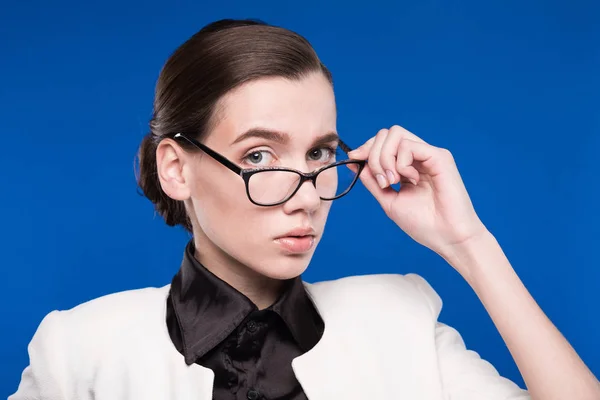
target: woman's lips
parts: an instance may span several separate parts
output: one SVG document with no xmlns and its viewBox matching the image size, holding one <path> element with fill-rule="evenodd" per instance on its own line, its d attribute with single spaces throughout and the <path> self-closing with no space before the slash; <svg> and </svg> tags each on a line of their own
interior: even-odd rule
<svg viewBox="0 0 600 400">
<path fill-rule="evenodd" d="M 311 235 L 301 236 L 300 237 L 294 236 L 282 237 L 275 239 L 275 242 L 281 246 L 284 250 L 290 253 L 304 253 L 310 251 L 314 245 L 315 237 Z"/>
</svg>

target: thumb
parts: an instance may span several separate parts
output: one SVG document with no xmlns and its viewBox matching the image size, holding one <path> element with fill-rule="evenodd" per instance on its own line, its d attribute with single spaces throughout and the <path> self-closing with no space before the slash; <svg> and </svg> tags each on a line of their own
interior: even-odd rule
<svg viewBox="0 0 600 400">
<path fill-rule="evenodd" d="M 363 169 L 359 176 L 360 180 L 367 189 L 375 198 L 380 204 L 383 208 L 386 213 L 389 209 L 390 205 L 397 194 L 397 191 L 393 188 L 389 186 L 383 189 L 379 185 L 376 179 L 367 163 Z"/>
<path fill-rule="evenodd" d="M 370 150 L 374 142 L 375 137 L 373 137 L 359 147 L 353 150 L 348 153 L 348 156 L 353 159 L 363 160 L 367 159 L 370 152 Z"/>
</svg>

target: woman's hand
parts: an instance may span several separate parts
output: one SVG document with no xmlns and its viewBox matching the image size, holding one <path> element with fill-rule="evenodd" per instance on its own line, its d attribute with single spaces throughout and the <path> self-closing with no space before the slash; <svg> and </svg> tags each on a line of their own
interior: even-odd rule
<svg viewBox="0 0 600 400">
<path fill-rule="evenodd" d="M 352 159 L 369 160 L 359 178 L 379 202 L 389 217 L 412 238 L 441 255 L 467 280 L 488 312 L 510 351 L 522 375 L 532 399 L 600 399 L 600 383 L 562 335 L 544 314 L 518 277 L 495 238 L 489 233 L 476 214 L 450 151 L 432 146 L 401 127 L 395 126 L 381 131 L 362 146 L 349 154 Z M 401 187 L 398 192 L 388 186 L 401 181 Z M 390 177 L 384 178 L 389 169 Z"/>
<path fill-rule="evenodd" d="M 372 138 L 348 155 L 351 159 L 369 160 L 360 176 L 363 183 L 379 202 L 388 216 L 406 233 L 416 241 L 443 256 L 453 251 L 454 247 L 464 244 L 485 234 L 487 230 L 476 214 L 452 155 L 448 150 L 430 145 L 410 132 L 399 126 L 394 126 L 389 129 L 382 129 Z M 388 185 L 401 182 L 401 187 L 398 192 Z"/>
</svg>

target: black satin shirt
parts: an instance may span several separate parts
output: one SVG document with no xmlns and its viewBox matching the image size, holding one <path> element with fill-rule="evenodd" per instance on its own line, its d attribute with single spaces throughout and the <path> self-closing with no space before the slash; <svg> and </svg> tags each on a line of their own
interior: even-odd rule
<svg viewBox="0 0 600 400">
<path fill-rule="evenodd" d="M 181 268 L 173 280 L 167 302 L 167 324 L 171 340 L 188 365 L 197 363 L 214 371 L 213 400 L 234 400 L 281 399 L 292 400 L 307 399 L 293 372 L 291 364 L 292 359 L 306 352 L 316 345 L 323 333 L 324 324 L 308 296 L 300 277 L 287 281 L 283 293 L 273 305 L 261 311 L 244 295 L 206 269 L 194 256 L 193 239 L 186 247 Z"/>
</svg>

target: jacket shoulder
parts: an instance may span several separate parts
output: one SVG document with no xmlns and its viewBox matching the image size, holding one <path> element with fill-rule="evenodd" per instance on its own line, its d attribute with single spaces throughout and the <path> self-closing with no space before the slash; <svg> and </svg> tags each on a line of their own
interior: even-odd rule
<svg viewBox="0 0 600 400">
<path fill-rule="evenodd" d="M 117 343 L 126 343 L 137 338 L 151 335 L 163 320 L 169 286 L 158 288 L 145 288 L 113 293 L 87 301 L 67 310 L 54 311 L 48 314 L 38 329 L 37 334 L 43 334 L 42 326 L 53 326 L 59 331 L 62 338 L 72 348 L 85 352 L 84 354 L 92 354 L 112 348 Z"/>
<path fill-rule="evenodd" d="M 70 309 L 59 311 L 63 316 L 71 324 L 98 329 L 101 327 L 117 326 L 122 326 L 148 319 L 152 313 L 157 314 L 163 309 L 162 303 L 165 302 L 168 295 L 169 286 L 166 286 L 158 288 L 152 287 L 130 290 L 108 294 L 88 301 L 80 304 Z"/>
<path fill-rule="evenodd" d="M 83 398 L 71 392 L 80 386 L 72 387 L 67 384 L 77 377 L 77 382 L 92 382 L 97 375 L 99 365 L 110 365 L 116 368 L 125 365 L 122 361 L 123 356 L 131 353 L 137 356 L 140 352 L 152 350 L 162 337 L 169 334 L 159 328 L 164 325 L 166 301 L 170 286 L 159 288 L 146 288 L 110 294 L 88 301 L 68 310 L 52 311 L 44 317 L 28 346 L 28 350 L 30 362 L 23 372 L 18 391 L 11 399 L 48 398 Z"/>
<path fill-rule="evenodd" d="M 422 309 L 437 320 L 442 307 L 442 301 L 440 297 L 430 284 L 421 276 L 417 274 L 411 273 L 409 274 L 380 274 L 358 275 L 327 281 L 306 284 L 307 290 L 316 302 L 322 305 L 343 303 L 347 306 L 368 310 L 374 308 L 392 311 L 398 308 L 413 308 Z"/>
</svg>

